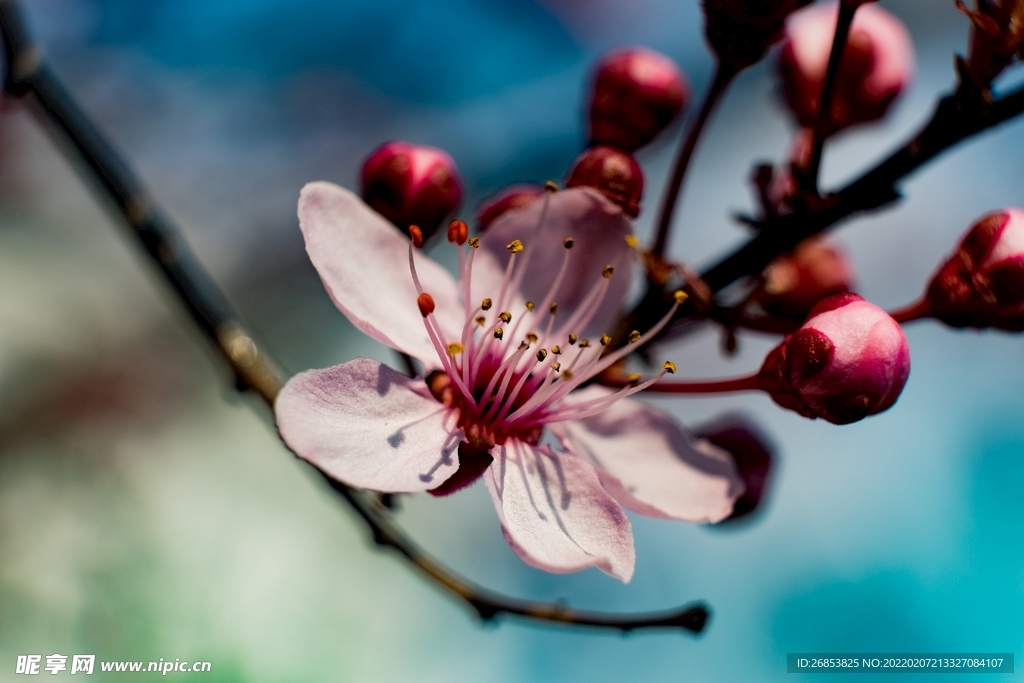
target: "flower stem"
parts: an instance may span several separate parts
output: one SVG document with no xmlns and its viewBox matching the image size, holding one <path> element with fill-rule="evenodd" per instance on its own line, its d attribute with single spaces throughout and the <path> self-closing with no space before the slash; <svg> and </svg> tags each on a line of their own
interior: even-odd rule
<svg viewBox="0 0 1024 683">
<path fill-rule="evenodd" d="M 697 116 L 693 121 L 678 153 L 672 175 L 666 187 L 659 216 L 657 234 L 652 253 L 659 257 L 663 255 L 669 238 L 673 215 L 685 176 L 695 149 L 709 115 L 739 70 L 734 66 L 720 61 Z"/>
<path fill-rule="evenodd" d="M 922 299 L 890 313 L 891 317 L 901 324 L 930 317 L 932 314 L 931 305 L 924 299 Z"/>
<path fill-rule="evenodd" d="M 698 381 L 664 381 L 658 382 L 645 389 L 645 393 L 688 394 L 703 394 L 726 393 L 742 391 L 757 391 L 762 389 L 758 372 L 748 376 L 720 380 Z M 610 377 L 604 374 L 599 381 L 603 385 L 615 387 L 626 387 L 630 384 L 620 377 Z"/>
</svg>

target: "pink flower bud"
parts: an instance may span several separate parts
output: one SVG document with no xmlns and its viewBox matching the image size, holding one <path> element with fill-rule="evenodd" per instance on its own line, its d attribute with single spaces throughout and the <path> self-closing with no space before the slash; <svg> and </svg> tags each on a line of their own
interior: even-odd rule
<svg viewBox="0 0 1024 683">
<path fill-rule="evenodd" d="M 852 293 L 842 293 L 820 301 L 800 329 L 788 337 L 768 355 L 759 373 L 759 382 L 777 404 L 811 418 L 822 418 L 835 424 L 848 424 L 885 410 L 895 403 L 905 385 L 910 369 L 910 355 L 908 343 L 899 324 L 883 310 Z"/>
<path fill-rule="evenodd" d="M 480 232 L 484 231 L 499 217 L 508 211 L 524 209 L 544 194 L 543 186 L 531 184 L 517 184 L 504 189 L 493 195 L 482 202 L 477 211 L 478 228 Z"/>
<path fill-rule="evenodd" d="M 914 72 L 914 54 L 910 36 L 899 19 L 876 5 L 868 4 L 859 8 L 855 15 L 834 91 L 830 133 L 855 124 L 877 120 L 883 116 L 892 102 L 909 83 Z M 813 126 L 816 121 L 819 102 L 825 78 L 838 15 L 838 3 L 812 6 L 795 14 L 787 21 L 784 42 L 780 57 L 780 71 L 787 103 L 802 126 Z"/>
<path fill-rule="evenodd" d="M 695 436 L 704 439 L 732 456 L 737 472 L 745 486 L 743 495 L 735 501 L 732 514 L 722 522 L 727 522 L 747 516 L 758 508 L 767 491 L 773 467 L 774 449 L 770 442 L 752 422 L 742 416 L 733 414 L 722 418 L 710 424 L 699 427 L 694 430 Z"/>
<path fill-rule="evenodd" d="M 764 309 L 771 314 L 802 319 L 806 317 L 815 304 L 825 297 L 850 290 L 852 283 L 852 271 L 843 252 L 819 238 L 811 238 L 803 242 L 791 253 L 776 258 L 766 269 L 764 275 L 764 284 L 756 297 Z"/>
<path fill-rule="evenodd" d="M 368 205 L 406 232 L 410 225 L 418 225 L 427 240 L 435 233 L 445 218 L 460 205 L 462 197 L 462 185 L 454 161 L 444 151 L 434 148 L 395 141 L 382 144 L 364 161 L 361 177 L 363 198 Z"/>
<path fill-rule="evenodd" d="M 643 190 L 643 174 L 641 168 L 632 155 L 609 146 L 597 146 L 586 150 L 576 158 L 566 185 L 570 187 L 586 186 L 595 188 L 604 194 L 607 198 L 621 207 L 625 213 L 634 218 L 639 214 L 639 204 Z"/>
<path fill-rule="evenodd" d="M 685 77 L 673 61 L 662 54 L 643 48 L 633 48 L 610 54 L 598 65 L 590 108 L 590 145 L 612 145 L 631 152 L 648 143 L 678 115 L 689 99 L 690 89 Z"/>
<path fill-rule="evenodd" d="M 996 327 L 1009 330 L 1024 330 L 1024 209 L 1010 208 L 986 216 L 972 226 L 953 255 L 933 277 L 926 294 L 926 302 L 932 315 L 950 325 L 957 327 Z"/>
</svg>

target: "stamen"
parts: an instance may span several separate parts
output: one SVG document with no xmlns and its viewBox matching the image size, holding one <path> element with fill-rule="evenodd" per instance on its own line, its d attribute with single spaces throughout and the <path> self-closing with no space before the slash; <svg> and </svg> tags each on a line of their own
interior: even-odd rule
<svg viewBox="0 0 1024 683">
<path fill-rule="evenodd" d="M 548 194 L 553 194 L 559 191 L 559 187 L 558 184 L 550 180 L 545 182 L 544 188 L 545 192 L 550 193 Z"/>
<path fill-rule="evenodd" d="M 463 352 L 464 348 L 462 344 L 456 342 L 452 342 L 447 345 L 447 349 L 448 355 L 453 356 L 453 357 Z"/>
<path fill-rule="evenodd" d="M 559 372 L 561 368 L 561 364 L 558 362 L 556 362 L 551 365 L 551 369 L 555 371 L 555 372 Z"/>
<path fill-rule="evenodd" d="M 505 247 L 511 252 L 509 253 L 516 254 L 522 252 L 524 248 L 522 241 L 516 238 Z"/>
<path fill-rule="evenodd" d="M 422 248 L 424 241 L 423 235 L 419 227 L 415 225 L 409 226 L 409 231 L 412 244 L 417 248 Z"/>
<path fill-rule="evenodd" d="M 561 354 L 561 350 L 560 346 L 556 345 L 554 346 L 553 346 L 551 350 L 552 354 L 557 355 Z"/>
<path fill-rule="evenodd" d="M 628 341 L 631 344 L 635 344 L 641 340 L 641 335 L 638 330 L 634 330 L 629 334 Z"/>
<path fill-rule="evenodd" d="M 659 381 L 667 373 L 663 370 L 661 373 L 642 383 L 622 389 L 612 395 L 573 406 L 565 410 L 546 414 L 542 419 L 545 424 L 585 418 L 601 413 L 617 401 L 639 392 Z"/>
<path fill-rule="evenodd" d="M 504 312 L 499 313 L 499 318 L 503 323 L 507 324 L 511 322 L 512 317 L 511 313 L 507 311 L 502 311 Z"/>
<path fill-rule="evenodd" d="M 430 294 L 423 292 L 417 299 L 417 304 L 421 315 L 425 318 L 435 311 L 435 303 Z"/>
<path fill-rule="evenodd" d="M 480 237 L 471 237 L 468 240 L 468 245 L 474 249 L 478 249 L 480 245 Z"/>
<path fill-rule="evenodd" d="M 574 239 L 571 237 L 566 237 L 563 241 L 564 248 L 568 250 L 574 248 Z"/>
<path fill-rule="evenodd" d="M 486 318 L 483 316 L 479 316 L 475 318 L 475 322 L 477 325 L 483 327 L 486 322 Z"/>
<path fill-rule="evenodd" d="M 526 338 L 530 344 L 536 343 L 538 341 L 538 337 L 535 333 L 531 332 L 526 335 Z"/>
<path fill-rule="evenodd" d="M 492 307 L 493 303 L 490 298 L 483 298 L 480 308 L 484 311 L 488 311 Z"/>
<path fill-rule="evenodd" d="M 575 345 L 577 341 L 578 337 L 575 333 L 570 333 L 568 336 L 568 340 L 570 345 Z"/>
<path fill-rule="evenodd" d="M 549 305 L 549 313 L 553 316 L 557 314 L 558 310 L 558 304 L 555 302 L 551 302 Z"/>
<path fill-rule="evenodd" d="M 611 265 L 606 265 L 602 271 L 602 277 L 607 278 L 611 278 L 614 273 L 614 267 Z"/>
<path fill-rule="evenodd" d="M 543 362 L 547 356 L 548 353 L 547 350 L 542 348 L 536 353 L 536 357 L 538 362 Z"/>
<path fill-rule="evenodd" d="M 663 365 L 663 369 L 669 374 L 675 374 L 677 370 L 676 364 L 671 361 L 666 361 Z"/>
<path fill-rule="evenodd" d="M 499 369 L 499 373 L 503 371 L 504 376 L 500 387 L 494 398 L 491 406 L 482 417 L 485 420 L 492 420 L 500 408 L 504 400 L 508 386 L 514 374 L 514 369 L 522 356 L 529 347 L 524 341 L 517 351 L 506 360 Z M 490 384 L 489 389 L 485 396 L 490 396 Z M 492 384 L 494 380 L 492 377 Z"/>
<path fill-rule="evenodd" d="M 567 381 L 572 379 L 573 375 L 571 371 L 568 369 L 561 373 L 562 380 L 563 379 Z"/>
<path fill-rule="evenodd" d="M 603 333 L 599 339 L 601 346 L 607 346 L 611 342 L 611 338 L 607 333 Z"/>
<path fill-rule="evenodd" d="M 468 236 L 468 226 L 464 221 L 458 220 L 452 220 L 448 227 L 448 233 L 447 235 L 449 242 L 457 244 L 460 246 L 466 243 Z"/>
<path fill-rule="evenodd" d="M 583 349 L 584 348 L 588 348 L 590 345 L 589 339 L 585 338 L 579 341 L 579 348 Z"/>
<path fill-rule="evenodd" d="M 631 386 L 635 386 L 640 380 L 641 376 L 637 373 L 632 373 L 627 376 L 625 381 Z"/>
<path fill-rule="evenodd" d="M 535 308 L 535 303 L 532 301 L 526 301 L 525 305 L 528 311 L 533 312 Z"/>
<path fill-rule="evenodd" d="M 630 234 L 625 236 L 624 239 L 625 243 L 632 249 L 636 249 L 639 244 L 638 238 L 634 235 Z"/>
<path fill-rule="evenodd" d="M 500 327 L 495 327 L 493 335 L 495 339 L 501 340 L 503 336 L 503 329 Z"/>
</svg>

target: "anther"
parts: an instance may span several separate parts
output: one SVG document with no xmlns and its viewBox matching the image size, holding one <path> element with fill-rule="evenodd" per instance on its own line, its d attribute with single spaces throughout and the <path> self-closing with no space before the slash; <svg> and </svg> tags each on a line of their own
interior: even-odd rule
<svg viewBox="0 0 1024 683">
<path fill-rule="evenodd" d="M 477 237 L 472 237 L 467 240 L 470 246 L 475 249 L 479 248 L 480 244 L 480 239 Z"/>
<path fill-rule="evenodd" d="M 574 239 L 571 237 L 566 237 L 563 242 L 564 248 L 568 249 L 572 249 L 574 246 Z"/>
<path fill-rule="evenodd" d="M 681 304 L 685 302 L 689 297 L 687 293 L 682 290 L 676 290 L 674 293 L 674 299 L 677 304 Z"/>
<path fill-rule="evenodd" d="M 603 333 L 599 339 L 601 346 L 607 346 L 611 342 L 611 338 L 607 333 Z"/>
<path fill-rule="evenodd" d="M 424 240 L 422 232 L 418 226 L 414 225 L 409 225 L 409 231 L 412 243 L 414 247 L 419 248 L 423 247 Z"/>
<path fill-rule="evenodd" d="M 573 375 L 571 371 L 568 369 L 561 373 L 561 377 L 562 379 L 567 381 L 572 379 Z"/>
<path fill-rule="evenodd" d="M 512 318 L 511 312 L 505 311 L 499 314 L 499 318 L 504 324 L 509 324 Z"/>
<path fill-rule="evenodd" d="M 558 184 L 550 180 L 545 182 L 544 187 L 545 192 L 552 194 L 558 192 L 559 188 Z"/>
<path fill-rule="evenodd" d="M 492 306 L 493 301 L 489 298 L 483 298 L 481 305 L 481 309 L 484 311 L 489 311 Z"/>
<path fill-rule="evenodd" d="M 549 305 L 549 313 L 552 315 L 556 315 L 558 311 L 558 304 L 555 302 L 551 302 Z"/>
<path fill-rule="evenodd" d="M 522 241 L 516 239 L 511 242 L 506 247 L 511 253 L 515 254 L 523 251 L 524 247 Z"/>
<path fill-rule="evenodd" d="M 560 346 L 556 345 L 552 347 L 551 352 L 556 355 L 557 355 L 561 354 L 561 350 Z"/>
<path fill-rule="evenodd" d="M 663 369 L 670 374 L 674 374 L 677 369 L 676 365 L 671 361 L 666 361 L 663 365 Z"/>
<path fill-rule="evenodd" d="M 526 335 L 526 339 L 532 344 L 532 343 L 536 343 L 538 340 L 538 335 L 532 332 L 531 332 Z"/>
<path fill-rule="evenodd" d="M 483 316 L 479 316 L 475 318 L 475 323 L 476 321 L 477 325 L 482 326 L 485 324 L 486 320 L 487 319 Z"/>
<path fill-rule="evenodd" d="M 501 340 L 503 337 L 503 329 L 500 327 L 496 327 L 494 330 L 494 338 Z"/>
<path fill-rule="evenodd" d="M 530 344 L 525 340 L 520 343 L 518 350 L 525 350 L 529 348 Z"/>
<path fill-rule="evenodd" d="M 633 330 L 629 335 L 628 339 L 629 343 L 634 344 L 640 341 L 641 335 L 638 330 Z"/>
<path fill-rule="evenodd" d="M 561 364 L 558 362 L 556 362 L 551 365 L 551 369 L 555 372 L 559 372 L 561 368 Z"/>
<path fill-rule="evenodd" d="M 548 353 L 547 350 L 542 348 L 536 354 L 538 362 L 543 362 L 547 356 Z"/>
<path fill-rule="evenodd" d="M 583 338 L 585 339 L 580 340 L 579 344 L 580 348 L 587 348 L 591 345 L 589 339 Z"/>
<path fill-rule="evenodd" d="M 435 303 L 431 295 L 425 292 L 417 297 L 417 304 L 421 314 L 425 318 L 431 314 L 435 309 Z"/>
<path fill-rule="evenodd" d="M 535 308 L 535 303 L 532 301 L 527 301 L 525 305 L 528 311 L 532 312 Z"/>
<path fill-rule="evenodd" d="M 461 246 L 466 242 L 468 235 L 468 226 L 464 221 L 458 220 L 452 220 L 448 227 L 448 242 L 455 243 Z"/>
<path fill-rule="evenodd" d="M 448 355 L 453 356 L 460 354 L 464 350 L 462 344 L 456 342 L 448 343 L 447 349 Z"/>
<path fill-rule="evenodd" d="M 568 336 L 568 340 L 570 345 L 574 345 L 577 341 L 578 337 L 575 333 L 570 333 Z"/>
<path fill-rule="evenodd" d="M 606 265 L 602 271 L 602 277 L 607 278 L 605 279 L 611 278 L 614 272 L 614 267 L 611 265 Z"/>
<path fill-rule="evenodd" d="M 641 376 L 635 372 L 631 374 L 626 377 L 626 382 L 631 385 L 634 386 L 640 382 Z"/>
<path fill-rule="evenodd" d="M 624 239 L 625 243 L 632 249 L 636 249 L 639 243 L 638 238 L 634 235 L 630 234 L 625 236 Z"/>
</svg>

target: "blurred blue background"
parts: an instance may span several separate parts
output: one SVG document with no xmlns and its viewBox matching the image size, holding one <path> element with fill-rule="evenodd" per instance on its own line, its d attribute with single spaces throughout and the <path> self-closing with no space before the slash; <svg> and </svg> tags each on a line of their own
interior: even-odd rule
<svg viewBox="0 0 1024 683">
<path fill-rule="evenodd" d="M 524 566 L 503 542 L 490 502 L 480 486 L 448 499 L 406 498 L 400 518 L 425 546 L 477 581 L 514 594 L 609 610 L 659 609 L 701 598 L 714 609 L 710 627 L 697 639 L 675 633 L 608 634 L 508 624 L 485 628 L 395 558 L 368 550 L 365 530 L 315 476 L 281 447 L 266 416 L 230 392 L 224 371 L 149 269 L 22 104 L 5 100 L 0 117 L 0 681 L 13 680 L 17 654 L 92 653 L 100 660 L 209 659 L 217 681 L 784 681 L 787 651 L 1017 651 L 1024 645 L 1024 356 L 1018 335 L 950 331 L 930 322 L 910 326 L 914 371 L 899 404 L 881 416 L 845 428 L 806 421 L 758 396 L 661 401 L 689 425 L 738 409 L 758 419 L 781 453 L 768 505 L 755 520 L 726 529 L 634 518 L 638 560 L 633 582 L 625 586 L 595 571 L 555 577 Z M 512 181 L 560 179 L 584 141 L 582 113 L 589 68 L 606 49 L 642 43 L 676 58 L 699 93 L 711 72 L 696 0 L 463 0 L 354 2 L 319 0 L 27 0 L 31 21 L 61 78 L 141 174 L 250 323 L 291 373 L 367 355 L 390 360 L 389 352 L 355 333 L 330 304 L 303 252 L 294 212 L 298 191 L 309 180 L 328 179 L 353 188 L 361 159 L 382 141 L 397 138 L 444 147 L 454 155 L 467 185 L 466 217 L 481 198 Z M 887 308 L 911 301 L 968 224 L 987 211 L 1024 203 L 1021 171 L 1024 125 L 1015 121 L 941 158 L 905 184 L 907 199 L 895 210 L 850 221 L 835 236 L 853 260 L 862 294 Z M 752 207 L 746 179 L 752 161 L 783 158 L 792 134 L 769 61 L 744 73 L 713 120 L 695 160 L 671 250 L 691 264 L 703 265 L 746 236 L 727 214 Z M 826 185 L 851 177 L 920 125 L 936 97 L 953 83 L 952 54 L 966 45 L 967 25 L 950 0 L 890 0 L 880 3 L 908 23 L 918 52 L 919 78 L 885 123 L 845 135 L 826 150 Z M 721 359 L 717 334 L 710 330 L 665 351 L 685 376 L 733 375 L 756 368 L 774 340 L 743 335 L 738 357 Z M 647 236 L 679 125 L 639 154 L 649 182 L 637 231 Z"/>
</svg>

